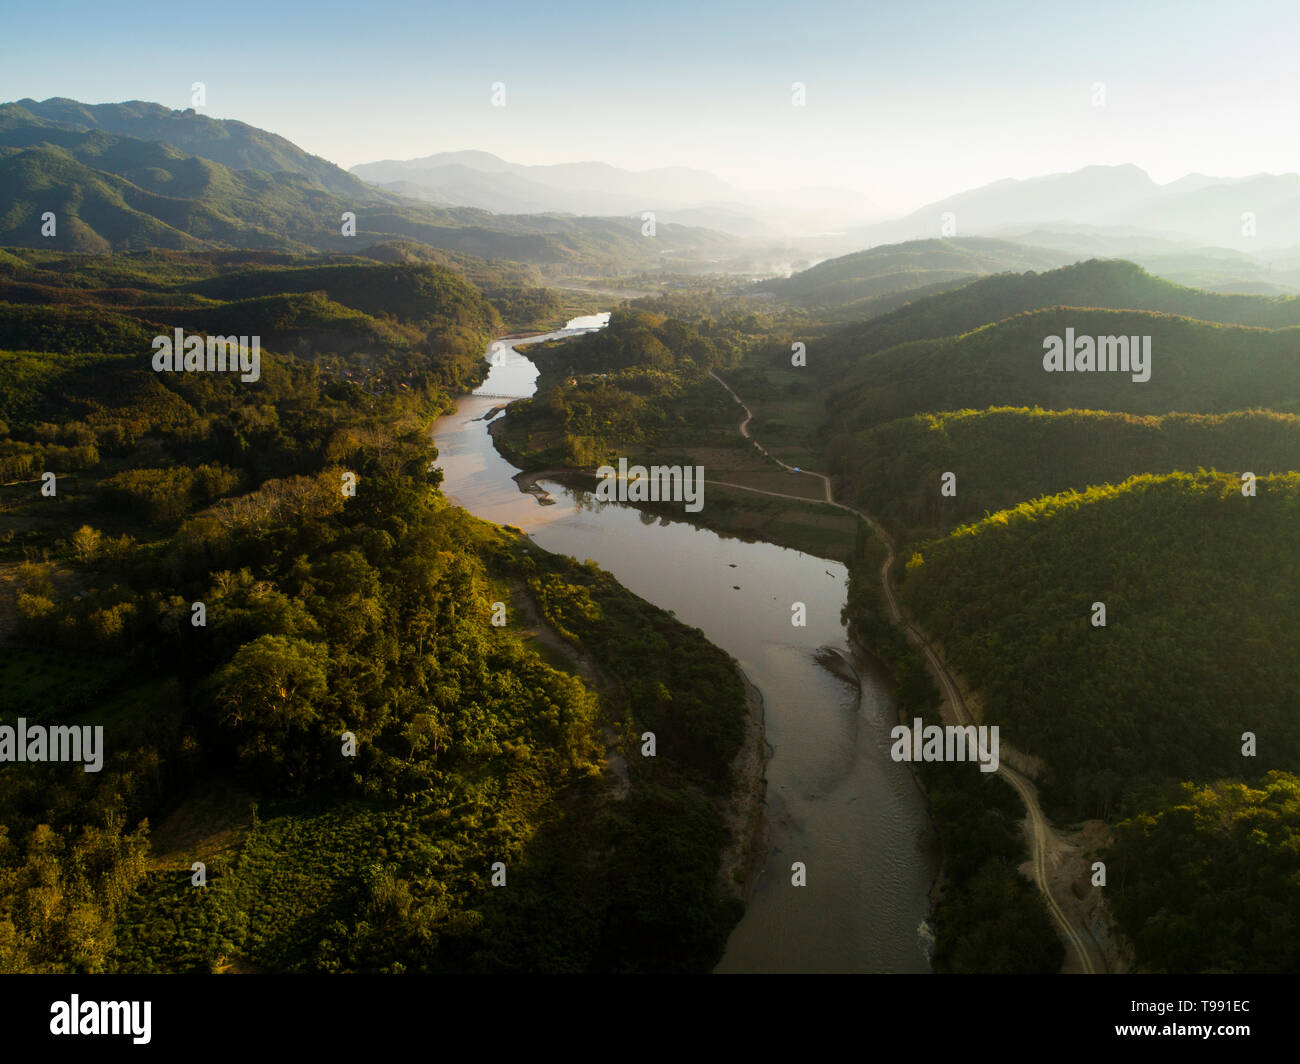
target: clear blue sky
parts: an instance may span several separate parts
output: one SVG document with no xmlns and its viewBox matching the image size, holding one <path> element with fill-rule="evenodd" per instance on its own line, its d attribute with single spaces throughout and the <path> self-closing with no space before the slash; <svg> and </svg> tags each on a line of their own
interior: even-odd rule
<svg viewBox="0 0 1300 1064">
<path fill-rule="evenodd" d="M 1153 3 L 1134 0 L 943 2 L 679 2 L 643 4 L 469 0 L 463 3 L 115 3 L 111 0 L 53 0 L 5 10 L 0 38 L 0 100 L 65 96 L 91 102 L 143 99 L 186 108 L 194 80 L 207 84 L 208 114 L 266 128 L 342 165 L 475 147 L 527 164 L 597 159 L 633 168 L 667 165 L 699 166 L 744 186 L 838 185 L 857 188 L 895 210 L 1003 177 L 1025 177 L 1092 164 L 1137 163 L 1162 182 L 1196 171 L 1228 176 L 1300 170 L 1296 115 L 1300 69 L 1292 54 L 1300 25 L 1300 5 L 1254 0 Z M 807 85 L 807 107 L 791 107 L 791 83 Z M 506 107 L 491 107 L 490 86 L 506 85 Z M 1106 105 L 1092 106 L 1095 82 L 1105 82 Z"/>
</svg>

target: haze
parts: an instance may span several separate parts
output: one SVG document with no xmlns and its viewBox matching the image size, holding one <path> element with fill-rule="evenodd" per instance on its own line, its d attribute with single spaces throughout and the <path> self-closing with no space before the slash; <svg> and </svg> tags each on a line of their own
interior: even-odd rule
<svg viewBox="0 0 1300 1064">
<path fill-rule="evenodd" d="M 0 98 L 67 96 L 93 103 L 139 98 L 187 108 L 193 81 L 205 82 L 208 114 L 270 129 L 342 166 L 475 148 L 524 165 L 597 160 L 634 170 L 672 165 L 704 169 L 754 196 L 814 185 L 851 189 L 863 198 L 863 215 L 891 216 L 988 181 L 1075 170 L 1086 165 L 1137 164 L 1161 184 L 1197 172 L 1229 177 L 1300 170 L 1291 126 L 1300 76 L 1288 53 L 1300 13 L 1256 0 L 1235 4 L 1230 13 L 1206 0 L 1142 11 L 1115 1 L 1044 9 L 1035 3 L 790 4 L 757 13 L 747 4 L 700 5 L 676 0 L 629 12 L 590 2 L 555 7 L 506 1 L 489 5 L 292 3 L 275 9 L 242 1 L 213 8 L 141 3 L 126 17 L 90 2 L 58 2 L 8 13 L 0 56 Z M 792 83 L 806 84 L 806 107 L 792 106 Z M 506 85 L 506 106 L 490 104 L 495 81 Z M 1095 104 L 1097 83 L 1105 84 L 1104 104 Z"/>
</svg>

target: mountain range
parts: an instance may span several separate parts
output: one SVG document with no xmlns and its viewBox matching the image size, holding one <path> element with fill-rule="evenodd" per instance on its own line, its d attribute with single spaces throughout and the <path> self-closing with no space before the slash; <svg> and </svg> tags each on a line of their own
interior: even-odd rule
<svg viewBox="0 0 1300 1064">
<path fill-rule="evenodd" d="M 68 99 L 0 104 L 0 244 L 70 251 L 103 252 L 155 247 L 188 250 L 233 247 L 301 252 L 311 250 L 351 251 L 394 240 L 411 240 L 461 254 L 522 262 L 554 270 L 595 274 L 662 268 L 697 269 L 735 252 L 735 239 L 724 234 L 662 222 L 651 240 L 642 234 L 640 218 L 495 214 L 468 206 L 441 207 L 373 186 L 276 136 L 248 125 L 139 102 L 85 106 Z M 342 233 L 344 213 L 355 214 L 356 236 Z M 43 217 L 54 213 L 55 232 L 43 234 Z"/>
<path fill-rule="evenodd" d="M 519 165 L 482 150 L 437 153 L 413 160 L 389 160 L 352 166 L 351 174 L 391 191 L 445 205 L 473 206 L 500 213 L 568 213 L 584 215 L 639 215 L 649 209 L 667 221 L 716 229 L 741 237 L 806 234 L 840 224 L 880 216 L 880 209 L 861 194 L 842 188 L 803 188 L 765 195 L 740 189 L 707 172 L 686 167 L 666 167 L 635 171 L 596 161 L 543 165 Z"/>
<path fill-rule="evenodd" d="M 830 187 L 795 189 L 778 200 L 738 188 L 705 171 L 677 166 L 632 172 L 599 161 L 525 166 L 483 151 L 459 151 L 358 165 L 349 172 L 281 137 L 244 123 L 140 101 L 95 105 L 54 98 L 0 104 L 0 244 L 98 252 L 150 247 L 196 250 L 235 247 L 289 251 L 348 250 L 395 241 L 414 241 L 457 254 L 529 263 L 552 273 L 600 275 L 651 271 L 763 273 L 907 241 L 986 236 L 1034 249 L 990 256 L 977 269 L 959 261 L 925 280 L 932 283 L 1010 268 L 1041 268 L 1087 257 L 1124 257 L 1173 280 L 1214 290 L 1271 294 L 1300 290 L 1300 174 L 1266 175 L 1229 179 L 1193 174 L 1161 186 L 1136 165 L 1100 166 L 1024 180 L 1004 180 L 947 197 L 894 220 L 862 222 L 879 212 L 860 194 Z M 819 296 L 813 290 L 830 274 L 880 266 L 864 260 L 805 277 L 797 302 L 846 306 L 874 294 L 868 276 Z M 51 210 L 60 221 L 55 237 L 41 236 L 41 217 Z M 655 239 L 642 234 L 642 213 L 656 212 Z M 341 235 L 342 215 L 356 214 L 356 238 Z M 887 296 L 926 286 L 915 273 Z"/>
<path fill-rule="evenodd" d="M 662 220 L 719 230 L 741 238 L 800 237 L 816 258 L 888 244 L 950 236 L 989 236 L 1077 256 L 1127 257 L 1178 280 L 1235 291 L 1278 292 L 1296 290 L 1294 265 L 1274 261 L 1300 245 L 1300 174 L 1224 178 L 1194 173 L 1162 186 L 1136 165 L 1098 166 L 1022 180 L 1005 179 L 935 201 L 896 219 L 861 221 L 881 212 L 863 196 L 838 188 L 802 189 L 784 195 L 783 207 L 703 171 L 680 167 L 633 171 L 593 162 L 539 166 L 519 165 L 483 151 L 457 151 L 403 161 L 390 160 L 353 166 L 351 173 L 384 189 L 445 206 L 473 206 L 496 212 L 560 212 L 576 214 L 636 214 L 652 208 Z"/>
<path fill-rule="evenodd" d="M 1070 233 L 1083 240 L 1099 237 L 1122 241 L 1129 250 L 1138 242 L 1166 239 L 1251 252 L 1264 248 L 1293 247 L 1300 243 L 1300 174 L 1261 174 L 1240 178 L 1219 178 L 1195 173 L 1164 185 L 1158 184 L 1140 167 L 1131 165 L 1097 166 L 1024 180 L 1002 180 L 931 203 L 899 219 L 854 229 L 853 237 L 868 245 L 943 235 L 994 235 L 1015 240 L 1038 228 Z"/>
</svg>

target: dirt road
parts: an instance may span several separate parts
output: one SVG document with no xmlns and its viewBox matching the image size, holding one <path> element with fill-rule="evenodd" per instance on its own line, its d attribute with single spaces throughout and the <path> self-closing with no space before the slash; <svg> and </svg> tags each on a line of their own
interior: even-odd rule
<svg viewBox="0 0 1300 1064">
<path fill-rule="evenodd" d="M 818 478 L 823 483 L 825 502 L 862 518 L 886 546 L 887 554 L 880 570 L 880 579 L 892 620 L 903 627 L 909 641 L 923 650 L 931 673 L 939 683 L 957 721 L 962 724 L 975 724 L 961 691 L 924 632 L 905 616 L 894 592 L 893 571 L 896 555 L 892 538 L 868 513 L 834 500 L 829 477 L 824 474 L 794 468 L 769 453 L 751 436 L 748 427 L 753 415 L 748 407 L 721 377 L 711 371 L 711 375 L 727 390 L 744 411 L 745 416 L 739 427 L 740 433 L 763 455 L 791 472 Z M 998 771 L 1016 790 L 1027 808 L 1034 879 L 1062 936 L 1075 958 L 1079 972 L 1090 974 L 1105 970 L 1105 960 L 1089 936 L 1075 927 L 1055 898 L 1048 876 L 1049 863 L 1063 848 L 1053 828 L 1042 811 L 1034 784 L 1005 763 L 1000 763 Z M 705 482 L 803 502 L 815 501 L 806 497 L 762 490 L 721 481 Z"/>
</svg>

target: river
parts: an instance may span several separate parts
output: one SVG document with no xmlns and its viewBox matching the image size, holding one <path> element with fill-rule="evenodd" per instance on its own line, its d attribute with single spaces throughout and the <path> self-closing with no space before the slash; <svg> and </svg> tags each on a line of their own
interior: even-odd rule
<svg viewBox="0 0 1300 1064">
<path fill-rule="evenodd" d="M 636 594 L 670 611 L 734 656 L 764 697 L 766 738 L 772 753 L 767 769 L 768 855 L 743 917 L 728 941 L 718 972 L 929 972 L 928 894 L 937 866 L 926 806 L 909 768 L 889 759 L 889 730 L 896 721 L 886 681 L 872 662 L 858 660 L 861 688 L 836 677 L 815 660 L 819 648 L 830 647 L 854 657 L 841 618 L 848 578 L 844 565 L 766 543 L 748 543 L 622 505 L 596 502 L 586 491 L 543 480 L 555 505 L 542 505 L 512 481 L 518 470 L 497 453 L 483 416 L 511 396 L 531 396 L 538 372 L 513 341 L 496 341 L 489 350 L 490 375 L 474 395 L 460 399 L 457 411 L 438 420 L 434 433 L 447 496 L 484 520 L 517 526 L 548 551 L 594 560 Z M 570 336 L 604 326 L 609 314 L 574 319 L 562 330 L 527 339 L 531 341 Z M 806 604 L 806 627 L 791 625 L 793 602 Z M 792 862 L 806 866 L 806 886 L 792 886 Z"/>
</svg>

